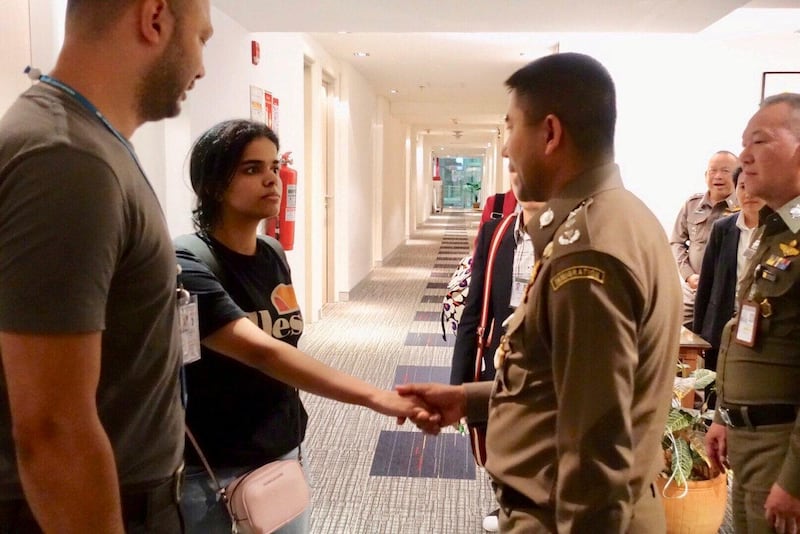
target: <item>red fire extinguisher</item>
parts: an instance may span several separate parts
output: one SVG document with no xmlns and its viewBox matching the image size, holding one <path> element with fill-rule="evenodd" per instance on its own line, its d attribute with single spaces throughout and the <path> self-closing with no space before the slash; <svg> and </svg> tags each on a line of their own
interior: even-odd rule
<svg viewBox="0 0 800 534">
<path fill-rule="evenodd" d="M 293 163 L 290 151 L 281 155 L 279 175 L 282 182 L 282 194 L 279 214 L 277 218 L 271 218 L 265 221 L 265 233 L 270 236 L 277 237 L 285 250 L 293 250 L 296 215 L 297 187 L 297 171 L 289 166 Z"/>
</svg>

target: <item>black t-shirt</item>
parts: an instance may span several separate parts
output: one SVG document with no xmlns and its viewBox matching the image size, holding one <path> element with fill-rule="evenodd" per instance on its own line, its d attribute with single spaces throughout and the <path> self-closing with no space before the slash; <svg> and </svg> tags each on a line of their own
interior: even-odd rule
<svg viewBox="0 0 800 534">
<path fill-rule="evenodd" d="M 203 347 L 201 359 L 186 366 L 187 392 L 187 422 L 212 467 L 233 467 L 258 465 L 283 455 L 299 445 L 305 434 L 307 415 L 294 388 L 270 377 L 255 369 Z M 296 347 L 304 325 L 292 284 L 290 272 L 276 251 L 268 244 L 259 240 L 256 254 L 252 256 L 239 254 L 211 238 L 215 256 L 224 274 L 221 282 L 206 264 L 189 251 L 178 247 L 176 254 L 182 270 L 181 280 L 185 288 L 198 298 L 200 335 L 202 339 L 234 320 L 247 317 L 272 336 Z M 191 445 L 186 445 L 187 462 L 197 466 L 199 462 Z"/>
</svg>

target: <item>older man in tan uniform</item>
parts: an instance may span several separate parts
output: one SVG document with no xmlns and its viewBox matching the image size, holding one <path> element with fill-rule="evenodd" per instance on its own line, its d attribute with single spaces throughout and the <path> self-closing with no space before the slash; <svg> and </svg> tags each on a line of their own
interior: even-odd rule
<svg viewBox="0 0 800 534">
<path fill-rule="evenodd" d="M 559 54 L 536 60 L 513 75 L 507 82 L 511 91 L 506 152 L 524 180 L 519 199 L 548 201 L 546 207 L 526 226 L 538 255 L 524 301 L 515 311 L 495 360 L 497 371 L 495 381 L 458 386 L 412 385 L 401 390 L 420 395 L 441 413 L 416 423 L 429 432 L 464 415 L 474 421 L 488 417 L 486 466 L 494 482 L 501 507 L 500 530 L 507 533 L 572 532 L 664 532 L 664 511 L 652 483 L 663 464 L 660 442 L 667 415 L 679 343 L 681 294 L 665 232 L 651 212 L 636 197 L 624 189 L 617 166 L 613 162 L 613 143 L 616 114 L 613 82 L 602 64 L 582 54 Z"/>
<path fill-rule="evenodd" d="M 705 175 L 707 191 L 690 196 L 681 208 L 677 217 L 670 240 L 670 245 L 682 280 L 684 297 L 684 310 L 683 323 L 691 329 L 696 291 L 698 286 L 703 257 L 714 222 L 720 218 L 733 213 L 739 210 L 733 178 L 733 173 L 740 164 L 736 155 L 728 151 L 718 151 L 710 158 Z"/>
<path fill-rule="evenodd" d="M 761 211 L 761 228 L 755 235 L 749 251 L 748 273 L 741 283 L 737 314 L 725 327 L 720 347 L 717 383 L 719 402 L 715 419 L 706 437 L 707 453 L 721 466 L 729 462 L 734 471 L 733 508 L 736 532 L 756 534 L 772 532 L 797 534 L 800 521 L 800 94 L 786 93 L 766 99 L 743 133 L 743 176 L 748 192 L 762 198 L 768 206 Z"/>
</svg>

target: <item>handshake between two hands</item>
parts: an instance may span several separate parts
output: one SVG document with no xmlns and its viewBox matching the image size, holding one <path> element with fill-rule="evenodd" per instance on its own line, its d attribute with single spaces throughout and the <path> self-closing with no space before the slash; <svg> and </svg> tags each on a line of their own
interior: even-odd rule
<svg viewBox="0 0 800 534">
<path fill-rule="evenodd" d="M 394 401 L 385 406 L 386 410 L 378 410 L 383 413 L 397 417 L 397 424 L 403 424 L 408 419 L 424 432 L 435 435 L 439 433 L 442 427 L 459 422 L 466 413 L 466 392 L 463 386 L 455 386 L 437 383 L 425 383 L 423 384 L 403 384 L 396 387 L 397 395 L 389 393 L 394 397 Z"/>
</svg>

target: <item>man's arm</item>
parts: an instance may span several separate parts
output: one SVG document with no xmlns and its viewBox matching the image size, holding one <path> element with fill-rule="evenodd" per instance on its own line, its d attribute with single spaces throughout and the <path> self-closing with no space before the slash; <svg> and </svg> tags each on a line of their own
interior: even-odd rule
<svg viewBox="0 0 800 534">
<path fill-rule="evenodd" d="M 26 499 L 43 531 L 70 534 L 92 532 L 123 533 L 118 481 L 112 448 L 99 419 L 95 399 L 101 368 L 101 333 L 54 335 L 37 335 L 0 332 L 0 350 L 8 391 L 18 469 Z"/>
<path fill-rule="evenodd" d="M 559 532 L 626 532 L 638 489 L 630 485 L 634 467 L 632 405 L 637 388 L 635 378 L 639 361 L 636 317 L 640 316 L 644 303 L 641 290 L 626 267 L 613 257 L 592 251 L 586 251 L 553 260 L 551 267 L 555 279 L 560 272 L 577 267 L 594 269 L 605 274 L 602 279 L 572 278 L 556 289 L 549 288 L 547 318 L 553 343 L 552 364 L 558 407 L 558 418 L 556 439 L 558 454 L 556 497 L 556 516 Z"/>
<path fill-rule="evenodd" d="M 778 521 L 788 524 L 793 523 L 800 527 L 800 415 L 798 415 L 791 435 L 787 452 L 777 480 L 772 487 L 765 503 L 765 513 L 768 520 L 773 525 Z"/>
<path fill-rule="evenodd" d="M 686 243 L 689 239 L 689 235 L 687 217 L 687 209 L 688 203 L 684 203 L 676 219 L 670 239 L 670 246 L 678 268 L 682 280 L 686 281 L 691 276 L 695 274 L 689 262 L 689 251 Z"/>
</svg>

